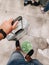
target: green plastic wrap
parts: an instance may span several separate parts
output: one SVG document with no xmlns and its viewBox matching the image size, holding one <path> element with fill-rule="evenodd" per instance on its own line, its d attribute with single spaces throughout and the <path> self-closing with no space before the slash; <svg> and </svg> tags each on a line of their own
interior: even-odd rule
<svg viewBox="0 0 49 65">
<path fill-rule="evenodd" d="M 32 48 L 32 44 L 30 42 L 26 41 L 24 41 L 21 46 L 23 52 L 28 53 Z"/>
</svg>

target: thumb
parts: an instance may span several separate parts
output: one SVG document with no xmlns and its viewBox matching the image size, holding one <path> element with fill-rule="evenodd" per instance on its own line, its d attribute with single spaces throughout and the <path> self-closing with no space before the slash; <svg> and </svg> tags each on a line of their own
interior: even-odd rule
<svg viewBox="0 0 49 65">
<path fill-rule="evenodd" d="M 13 24 L 12 28 L 15 29 L 17 27 L 18 21 L 17 21 Z"/>
</svg>

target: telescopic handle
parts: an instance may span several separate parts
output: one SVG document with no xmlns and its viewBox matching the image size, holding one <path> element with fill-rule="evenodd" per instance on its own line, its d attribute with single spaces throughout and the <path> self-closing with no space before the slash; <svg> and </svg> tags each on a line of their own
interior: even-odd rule
<svg viewBox="0 0 49 65">
<path fill-rule="evenodd" d="M 20 16 L 18 17 L 12 21 L 12 25 L 17 21 L 18 21 L 22 20 L 22 16 Z"/>
</svg>

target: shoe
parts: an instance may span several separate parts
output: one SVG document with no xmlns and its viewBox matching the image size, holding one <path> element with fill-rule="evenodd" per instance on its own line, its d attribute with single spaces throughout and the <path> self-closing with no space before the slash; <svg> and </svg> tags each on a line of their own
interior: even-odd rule
<svg viewBox="0 0 49 65">
<path fill-rule="evenodd" d="M 20 51 L 21 50 L 20 45 L 20 44 L 19 40 L 16 40 L 16 44 L 15 44 L 17 52 L 18 51 Z"/>
<path fill-rule="evenodd" d="M 33 4 L 35 6 L 39 6 L 40 5 L 40 1 L 38 2 L 35 1 Z"/>
<path fill-rule="evenodd" d="M 33 5 L 32 1 L 28 1 L 29 4 Z"/>
<path fill-rule="evenodd" d="M 40 5 L 40 1 L 38 2 L 34 1 L 34 3 L 31 2 L 33 1 L 28 1 L 31 5 L 38 6 Z"/>
<path fill-rule="evenodd" d="M 32 60 L 32 58 L 31 57 L 34 52 L 33 48 L 32 50 L 31 50 L 26 54 L 25 58 L 28 62 Z"/>
<path fill-rule="evenodd" d="M 45 8 L 41 7 L 41 11 L 44 15 L 45 14 L 44 9 Z"/>
<path fill-rule="evenodd" d="M 30 3 L 28 2 L 23 4 L 25 5 L 23 6 L 26 6 Z"/>
</svg>

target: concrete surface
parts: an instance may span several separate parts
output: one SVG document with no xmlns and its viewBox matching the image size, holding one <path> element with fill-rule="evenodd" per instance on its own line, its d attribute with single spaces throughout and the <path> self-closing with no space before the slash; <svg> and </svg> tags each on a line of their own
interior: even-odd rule
<svg viewBox="0 0 49 65">
<path fill-rule="evenodd" d="M 37 58 L 42 64 L 43 62 L 43 65 L 49 65 L 49 52 L 48 54 L 49 50 L 49 45 L 47 41 L 47 38 L 49 41 L 49 12 L 48 12 L 44 14 L 41 13 L 40 6 L 37 7 L 29 5 L 25 7 L 24 7 L 23 3 L 25 2 L 22 0 L 3 0 L 5 1 L 1 0 L 0 1 L 0 25 L 4 20 L 8 20 L 10 18 L 15 18 L 20 15 L 27 19 L 27 20 L 30 24 L 28 31 L 28 34 L 27 35 L 23 37 L 24 38 L 19 41 L 22 43 L 22 41 L 27 40 L 31 41 L 31 42 L 33 46 L 33 50 L 34 48 L 35 52 L 33 56 L 33 58 Z M 0 65 L 4 65 L 2 64 L 6 65 L 11 54 L 15 49 L 15 42 L 13 41 L 9 41 L 6 39 L 2 40 L 0 42 Z M 45 41 L 42 41 L 44 39 L 41 39 L 41 40 L 41 42 L 39 38 L 43 38 L 46 40 L 46 44 Z M 39 43 L 41 44 L 43 45 L 39 45 Z M 46 47 L 46 51 L 45 49 Z"/>
</svg>

